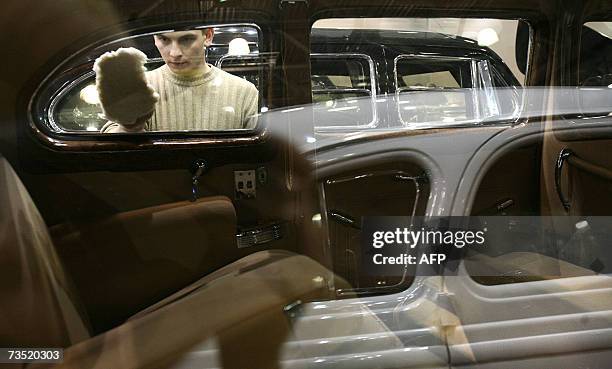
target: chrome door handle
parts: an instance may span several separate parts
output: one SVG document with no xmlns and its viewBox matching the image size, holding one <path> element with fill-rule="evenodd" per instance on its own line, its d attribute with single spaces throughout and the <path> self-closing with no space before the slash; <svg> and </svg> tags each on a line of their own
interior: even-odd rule
<svg viewBox="0 0 612 369">
<path fill-rule="evenodd" d="M 200 178 L 208 167 L 208 166 L 205 160 L 199 159 L 194 162 L 192 168 L 192 196 L 191 201 L 194 202 L 199 198 L 199 191 L 198 187 Z"/>
<path fill-rule="evenodd" d="M 329 219 L 333 220 L 339 223 L 354 229 L 361 230 L 361 227 L 359 223 L 351 216 L 345 213 L 340 212 L 336 210 L 333 209 L 328 212 L 328 215 Z"/>
<path fill-rule="evenodd" d="M 565 162 L 570 156 L 574 155 L 573 151 L 567 148 L 563 148 L 560 152 L 556 162 L 555 169 L 555 188 L 560 201 L 566 211 L 570 210 L 570 204 L 569 200 L 565 196 L 561 184 L 561 180 L 563 167 Z"/>
</svg>

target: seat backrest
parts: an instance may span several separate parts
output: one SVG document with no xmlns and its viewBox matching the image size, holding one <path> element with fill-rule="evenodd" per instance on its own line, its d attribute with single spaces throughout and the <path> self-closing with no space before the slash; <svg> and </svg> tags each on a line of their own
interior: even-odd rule
<svg viewBox="0 0 612 369">
<path fill-rule="evenodd" d="M 54 248 L 45 223 L 24 186 L 6 159 L 0 156 L 0 323 L 0 347 L 66 347 L 90 337 L 86 317 L 82 311 Z"/>
<path fill-rule="evenodd" d="M 69 275 L 73 278 L 75 289 L 88 314 L 92 334 L 101 333 L 121 324 L 132 315 L 214 271 L 252 252 L 250 248 L 238 248 L 236 240 L 236 212 L 230 199 L 223 196 L 203 197 L 194 202 L 185 201 L 158 205 L 116 214 L 102 219 L 88 220 L 79 223 L 71 222 L 50 229 L 55 248 Z"/>
</svg>

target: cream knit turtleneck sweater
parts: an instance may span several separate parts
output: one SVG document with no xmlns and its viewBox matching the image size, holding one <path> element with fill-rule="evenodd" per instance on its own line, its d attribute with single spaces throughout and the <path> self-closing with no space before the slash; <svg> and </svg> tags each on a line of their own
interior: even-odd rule
<svg viewBox="0 0 612 369">
<path fill-rule="evenodd" d="M 256 114 L 258 109 L 258 91 L 253 84 L 239 77 L 235 76 L 213 66 L 204 75 L 193 77 L 182 77 L 172 72 L 166 64 L 160 68 L 144 73 L 147 81 L 159 95 L 159 100 L 155 105 L 153 115 L 146 122 L 144 130 L 149 131 L 184 131 L 245 129 L 251 129 L 255 127 L 257 122 Z M 105 133 L 136 132 L 126 128 L 115 122 L 109 122 L 102 127 L 101 132 Z"/>
<path fill-rule="evenodd" d="M 166 64 L 152 71 L 146 73 L 147 80 L 159 94 L 160 98 L 155 108 L 153 115 L 147 122 L 146 131 L 215 130 L 250 128 L 255 128 L 258 105 L 258 91 L 253 84 L 243 79 L 211 66 L 208 72 L 201 76 L 193 78 L 183 77 L 172 72 Z"/>
</svg>

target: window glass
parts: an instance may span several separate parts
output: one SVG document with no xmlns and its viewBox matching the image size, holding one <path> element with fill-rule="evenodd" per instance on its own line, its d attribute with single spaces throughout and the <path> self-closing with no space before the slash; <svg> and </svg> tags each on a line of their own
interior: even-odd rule
<svg viewBox="0 0 612 369">
<path fill-rule="evenodd" d="M 331 247 L 332 267 L 334 274 L 350 284 L 351 289 L 338 291 L 338 298 L 387 294 L 399 292 L 409 287 L 414 279 L 415 271 L 413 267 L 404 270 L 404 274 L 390 275 L 380 275 L 367 270 L 368 261 L 363 258 L 365 245 L 362 240 L 366 232 L 363 230 L 364 218 L 369 216 L 414 215 L 424 211 L 429 192 L 429 186 L 421 167 L 404 163 L 395 163 L 391 165 L 381 165 L 341 174 L 325 180 L 323 188 L 327 218 L 328 241 Z"/>
<path fill-rule="evenodd" d="M 578 96 L 580 109 L 582 114 L 589 117 L 606 116 L 612 114 L 612 104 L 610 104 L 612 83 L 612 22 L 587 22 L 582 29 L 581 42 L 580 63 L 579 67 L 578 86 L 581 86 Z"/>
<path fill-rule="evenodd" d="M 516 39 L 520 21 L 493 19 L 426 18 L 334 18 L 315 21 L 311 34 L 311 49 L 314 54 L 338 55 L 363 54 L 372 60 L 374 75 L 372 92 L 377 94 L 380 98 L 368 100 L 361 98 L 361 111 L 365 110 L 366 101 L 370 103 L 375 119 L 365 126 L 363 119 L 342 128 L 425 128 L 437 126 L 492 123 L 516 120 L 518 116 L 521 99 L 521 90 L 524 74 L 517 64 Z M 347 97 L 337 89 L 361 89 L 367 86 L 367 78 L 360 70 L 345 63 L 341 74 L 336 69 L 343 63 L 327 61 L 323 64 L 313 58 L 312 69 L 313 101 L 334 104 Z M 382 97 L 396 99 L 394 114 L 380 114 L 379 110 L 385 107 L 386 100 Z M 318 119 L 317 122 L 326 122 L 332 119 Z"/>
<path fill-rule="evenodd" d="M 582 35 L 579 74 L 579 84 L 585 86 L 601 86 L 608 87 L 612 82 L 612 22 L 588 22 L 583 26 Z"/>
<path fill-rule="evenodd" d="M 49 108 L 49 127 L 58 132 L 97 132 L 106 133 L 156 131 L 187 131 L 251 129 L 255 127 L 263 89 L 264 75 L 269 72 L 269 60 L 259 55 L 259 30 L 254 25 L 225 25 L 208 28 L 194 28 L 176 31 L 151 33 L 123 38 L 103 45 L 94 50 L 87 61 L 78 67 L 78 72 L 57 91 Z M 143 76 L 152 91 L 148 92 L 134 75 L 116 76 L 103 77 L 107 81 L 105 99 L 100 97 L 100 88 L 96 88 L 96 77 L 100 78 L 102 70 L 112 70 L 111 62 L 106 63 L 107 68 L 93 72 L 93 60 L 108 52 L 113 53 L 113 63 L 119 63 L 117 53 L 120 48 L 133 48 L 131 56 L 140 51 L 145 57 L 142 64 L 146 71 Z M 148 100 L 141 96 L 151 94 Z M 106 101 L 107 107 L 103 108 L 102 101 Z M 158 98 L 151 97 L 154 91 Z"/>
<path fill-rule="evenodd" d="M 436 72 L 431 72 L 407 74 L 401 73 L 401 77 L 400 84 L 410 88 L 424 86 L 429 87 L 456 88 L 460 88 L 459 82 L 450 71 L 438 71 Z"/>
<path fill-rule="evenodd" d="M 425 57 L 412 57 L 403 55 L 396 58 L 395 74 L 399 103 L 398 107 L 400 118 L 405 125 L 413 124 L 450 123 L 463 122 L 474 118 L 475 112 L 471 110 L 473 106 L 469 104 L 470 94 L 468 88 L 472 86 L 471 73 L 471 62 L 467 59 L 454 59 L 438 60 Z"/>
<path fill-rule="evenodd" d="M 314 107 L 315 120 L 321 129 L 332 128 L 352 127 L 357 126 L 366 127 L 374 123 L 376 111 L 375 102 L 376 93 L 373 81 L 375 77 L 373 73 L 374 67 L 372 59 L 367 55 L 363 54 L 341 53 L 312 53 L 311 58 L 311 72 L 312 96 Z"/>
<path fill-rule="evenodd" d="M 452 88 L 471 87 L 471 69 L 469 60 L 460 60 L 460 59 L 441 61 L 432 60 L 429 58 L 413 58 L 406 56 L 400 56 L 396 63 L 396 74 L 398 89 L 403 90 L 408 89 L 431 88 Z"/>
<path fill-rule="evenodd" d="M 364 55 L 358 56 L 335 55 L 313 54 L 311 62 L 311 67 L 313 71 L 312 80 L 312 84 L 314 95 L 321 90 L 342 88 L 359 89 L 366 90 L 366 92 L 371 89 L 370 72 L 370 66 L 368 58 Z"/>
<path fill-rule="evenodd" d="M 237 55 L 225 54 L 216 61 L 216 66 L 225 71 L 240 77 L 250 82 L 257 87 L 261 91 L 264 87 L 265 78 L 269 75 L 276 62 L 276 56 L 268 54 L 259 54 Z M 266 104 L 262 95 L 260 105 L 265 106 Z"/>
</svg>

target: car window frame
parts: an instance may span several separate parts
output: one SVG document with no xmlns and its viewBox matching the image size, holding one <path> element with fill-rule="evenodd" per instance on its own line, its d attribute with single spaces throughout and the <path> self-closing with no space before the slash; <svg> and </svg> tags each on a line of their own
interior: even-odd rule
<svg viewBox="0 0 612 369">
<path fill-rule="evenodd" d="M 369 123 L 361 125 L 339 126 L 314 126 L 315 132 L 342 132 L 353 131 L 356 129 L 367 129 L 377 128 L 379 121 L 379 116 L 377 110 L 377 81 L 378 79 L 373 58 L 369 55 L 362 53 L 349 52 L 347 53 L 310 53 L 310 60 L 312 63 L 313 58 L 332 59 L 340 57 L 345 59 L 352 58 L 360 58 L 367 61 L 370 75 L 370 90 L 369 88 L 372 111 L 372 119 Z M 345 91 L 354 90 L 365 91 L 368 89 L 335 89 L 335 91 Z M 314 89 L 311 88 L 311 93 L 314 93 Z M 311 80 L 312 78 L 312 70 L 311 72 Z"/>
<path fill-rule="evenodd" d="M 50 130 L 51 102 L 57 107 L 59 95 L 65 96 L 71 88 L 95 74 L 92 69 L 72 80 L 77 70 L 87 63 L 93 63 L 91 52 L 100 49 L 107 45 L 139 37 L 148 36 L 185 28 L 201 29 L 218 27 L 249 26 L 257 29 L 261 52 L 269 52 L 268 48 L 271 40 L 264 40 L 264 35 L 270 33 L 271 22 L 261 17 L 254 17 L 251 21 L 222 23 L 218 21 L 207 23 L 195 20 L 164 23 L 154 23 L 148 26 L 134 27 L 97 38 L 93 34 L 68 58 L 56 64 L 42 76 L 28 98 L 26 116 L 30 133 L 45 146 L 61 151 L 99 152 L 104 151 L 135 151 L 157 149 L 161 146 L 186 148 L 191 147 L 212 148 L 233 145 L 250 145 L 262 143 L 268 140 L 271 134 L 261 122 L 253 129 L 240 130 L 162 131 L 135 133 L 125 133 L 103 134 L 92 131 L 67 131 L 58 126 L 53 118 L 53 123 L 59 131 Z M 152 62 L 157 58 L 147 59 L 147 63 Z M 277 73 L 273 69 L 270 74 Z M 51 101 L 46 104 L 44 100 Z"/>
<path fill-rule="evenodd" d="M 478 80 L 476 62 L 474 58 L 462 56 L 430 55 L 408 54 L 400 54 L 394 58 L 393 65 L 393 71 L 394 77 L 393 84 L 395 100 L 399 102 L 401 93 L 398 78 L 398 62 L 402 59 L 412 59 L 444 61 L 456 62 L 457 61 L 468 61 L 470 66 L 470 80 L 472 84 L 472 88 L 444 88 L 444 90 L 470 90 L 472 110 L 475 116 L 480 116 L 479 108 L 477 96 L 474 92 L 478 85 Z M 444 126 L 452 126 L 475 125 L 479 123 L 478 119 L 467 120 L 459 122 L 455 122 L 443 125 L 438 123 L 434 124 L 428 123 L 416 125 L 405 121 L 402 117 L 399 104 L 397 104 L 396 112 L 399 119 L 404 128 L 417 129 L 434 128 Z"/>
<path fill-rule="evenodd" d="M 80 135 L 87 132 L 94 134 L 103 134 L 102 132 L 96 131 L 68 130 L 62 127 L 55 119 L 57 114 L 55 109 L 64 97 L 71 92 L 78 85 L 88 79 L 95 76 L 95 72 L 91 69 L 90 71 L 71 82 L 67 85 L 60 88 L 53 97 L 47 109 L 45 109 L 45 114 L 48 120 L 48 124 L 58 131 L 55 133 L 75 135 Z M 141 33 L 125 37 L 110 41 L 95 47 L 92 51 L 104 50 L 113 44 L 119 44 L 146 37 L 150 37 L 167 32 L 169 30 Z M 225 24 L 215 24 L 203 26 L 197 26 L 193 28 L 195 30 L 213 28 L 247 27 L 254 28 L 257 32 L 257 39 L 259 44 L 262 37 L 262 32 L 261 27 L 254 23 L 229 23 Z M 158 63 L 163 63 L 161 56 L 150 58 L 147 55 L 146 66 Z M 261 97 L 263 93 L 262 86 L 257 86 L 259 95 L 258 113 L 262 106 Z M 223 130 L 226 131 L 235 131 L 239 132 L 248 131 L 252 132 L 256 129 L 251 129 L 247 130 Z M 206 48 L 217 45 L 223 45 L 214 43 Z M 110 49 L 117 49 L 115 47 Z M 147 134 L 153 132 L 146 132 Z"/>
</svg>

